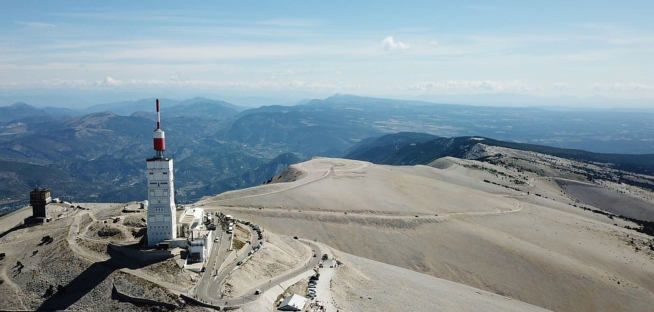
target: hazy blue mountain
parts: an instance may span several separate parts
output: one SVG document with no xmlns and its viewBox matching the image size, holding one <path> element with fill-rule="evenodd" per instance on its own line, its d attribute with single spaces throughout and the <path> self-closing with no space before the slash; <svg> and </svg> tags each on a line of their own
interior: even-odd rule
<svg viewBox="0 0 654 312">
<path fill-rule="evenodd" d="M 574 148 L 603 153 L 620 153 L 631 154 L 654 153 L 654 112 L 626 110 L 551 109 L 527 107 L 490 107 L 438 104 L 425 102 L 372 98 L 347 95 L 336 95 L 322 100 L 313 100 L 306 105 L 296 106 L 292 109 L 302 109 L 307 106 L 322 109 L 328 108 L 340 111 L 347 115 L 359 110 L 356 122 L 371 125 L 383 132 L 422 132 L 444 137 L 469 136 L 484 136 L 506 141 L 513 141 L 566 148 Z"/>
<path fill-rule="evenodd" d="M 200 97 L 195 97 L 180 102 L 179 105 L 182 106 L 187 106 L 201 104 L 217 106 L 226 108 L 230 108 L 239 112 L 245 110 L 244 107 L 232 104 L 225 101 L 216 100 Z"/>
<path fill-rule="evenodd" d="M 205 195 L 222 193 L 222 192 L 231 190 L 244 188 L 264 183 L 291 165 L 301 162 L 303 160 L 292 153 L 285 153 L 278 156 L 272 160 L 253 169 L 241 175 L 213 182 L 200 191 Z"/>
<path fill-rule="evenodd" d="M 128 201 L 145 199 L 145 159 L 153 155 L 152 144 L 152 132 L 155 127 L 152 114 L 142 113 L 148 117 L 137 116 L 123 116 L 110 112 L 100 112 L 81 116 L 24 123 L 19 126 L 0 128 L 0 162 L 0 172 L 4 172 L 8 178 L 11 173 L 15 178 L 14 167 L 19 163 L 26 170 L 32 170 L 31 175 L 24 175 L 25 182 L 19 179 L 0 189 L 0 198 L 19 198 L 29 190 L 28 185 L 36 180 L 40 173 L 56 172 L 61 173 L 61 180 L 42 178 L 42 185 L 52 187 L 54 195 L 76 201 L 83 200 Z M 225 191 L 229 185 L 252 186 L 247 183 L 260 184 L 263 180 L 242 177 L 246 174 L 253 176 L 266 175 L 269 170 L 259 169 L 283 152 L 273 148 L 251 149 L 238 142 L 226 141 L 217 134 L 230 123 L 212 118 L 193 116 L 182 116 L 165 118 L 164 128 L 167 132 L 167 155 L 176 159 L 176 174 L 179 202 L 185 202 L 212 194 L 204 193 L 218 189 L 205 187 L 209 185 L 222 185 L 220 189 Z M 41 110 L 30 110 L 35 114 L 42 114 Z M 16 105 L 17 108 L 29 109 L 29 107 Z M 231 179 L 229 183 L 218 181 Z M 258 173 L 249 173 L 259 168 Z"/>
<path fill-rule="evenodd" d="M 351 159 L 358 159 L 366 156 L 361 153 L 385 155 L 391 154 L 408 144 L 417 143 L 421 143 L 432 140 L 437 138 L 437 136 L 423 133 L 404 132 L 394 134 L 390 134 L 379 137 L 371 137 L 363 140 L 352 147 L 345 157 Z"/>
<path fill-rule="evenodd" d="M 244 109 L 244 108 L 223 101 L 219 101 L 202 98 L 195 98 L 187 100 L 181 102 L 177 105 L 166 110 L 166 116 L 199 116 L 220 119 L 226 119 L 234 116 Z"/>
<path fill-rule="evenodd" d="M 22 102 L 18 102 L 8 106 L 0 107 L 0 123 L 6 123 L 23 119 L 28 118 L 34 120 L 38 120 L 38 118 L 47 118 L 51 117 L 49 114 L 42 110 L 34 107 Z"/>
<path fill-rule="evenodd" d="M 252 146 L 280 145 L 306 156 L 320 154 L 332 150 L 337 150 L 343 152 L 362 139 L 380 133 L 380 132 L 370 125 L 360 123 L 356 120 L 360 112 L 354 112 L 354 114 L 343 114 L 342 110 L 324 109 L 319 109 L 307 107 L 286 111 L 267 111 L 272 107 L 268 107 L 246 115 L 236 120 L 224 133 L 224 138 Z"/>
<path fill-rule="evenodd" d="M 277 105 L 271 105 L 269 106 L 263 106 L 258 108 L 254 108 L 242 111 L 235 116 L 235 118 L 239 118 L 243 117 L 247 115 L 255 114 L 268 113 L 272 113 L 283 112 L 294 111 L 298 109 L 294 107 L 293 107 Z"/>
<path fill-rule="evenodd" d="M 231 117 L 244 110 L 245 108 L 221 101 L 197 97 L 181 101 L 162 98 L 160 100 L 162 118 L 182 116 L 202 116 L 223 119 Z M 148 98 L 134 101 L 126 101 L 114 103 L 100 104 L 89 107 L 84 110 L 85 113 L 92 113 L 97 112 L 110 111 L 116 114 L 128 116 L 140 111 L 147 112 L 155 112 L 155 98 Z"/>
<path fill-rule="evenodd" d="M 132 101 L 127 101 L 94 105 L 83 110 L 86 114 L 90 113 L 110 111 L 119 115 L 130 115 L 138 111 L 155 111 L 155 98 L 149 98 Z M 163 113 L 164 112 L 171 107 L 178 105 L 180 101 L 165 98 L 161 98 L 159 102 Z"/>
<path fill-rule="evenodd" d="M 450 138 L 443 138 L 439 137 L 434 139 L 420 142 L 412 139 L 416 133 L 395 134 L 393 139 L 397 141 L 403 141 L 407 142 L 398 144 L 389 142 L 389 136 L 383 136 L 379 138 L 374 142 L 367 144 L 356 149 L 351 150 L 345 158 L 368 161 L 378 164 L 401 165 L 412 165 L 427 164 L 436 159 L 447 156 L 458 157 L 463 157 L 474 145 L 479 143 L 479 141 L 471 140 L 470 137 Z"/>
<path fill-rule="evenodd" d="M 280 166 L 315 156 L 348 157 L 383 163 L 404 164 L 424 163 L 440 155 L 460 156 L 469 145 L 457 137 L 491 137 L 506 145 L 512 142 L 537 145 L 541 148 L 570 147 L 597 152 L 654 153 L 654 115 L 641 111 L 558 110 L 535 108 L 513 108 L 446 105 L 423 102 L 336 95 L 322 100 L 311 100 L 292 106 L 275 105 L 246 110 L 225 102 L 199 98 L 194 98 L 180 102 L 162 99 L 163 127 L 166 131 L 167 147 L 166 154 L 176 159 L 176 173 L 179 201 L 184 202 L 233 188 L 259 184 Z M 36 171 L 45 168 L 65 173 L 72 179 L 70 183 L 57 183 L 59 192 L 75 200 L 127 201 L 145 199 L 144 176 L 144 159 L 152 155 L 152 132 L 155 127 L 154 99 L 107 104 L 93 107 L 97 112 L 75 116 L 66 115 L 80 112 L 32 107 L 23 103 L 0 108 L 0 160 L 5 167 L 20 162 Z M 582 159 L 596 161 L 615 161 L 632 170 L 650 170 L 648 164 L 654 163 L 648 156 L 599 156 L 585 153 Z M 15 187 L 0 188 L 0 199 L 23 194 L 26 183 L 17 182 Z M 574 153 L 559 149 L 564 157 L 575 157 Z M 77 182 L 90 184 L 84 188 L 74 186 Z M 0 172 L 11 172 L 6 168 L 0 168 Z"/>
<path fill-rule="evenodd" d="M 62 108 L 58 107 L 47 106 L 45 107 L 39 108 L 44 111 L 50 115 L 57 118 L 68 117 L 79 116 L 84 114 L 83 111 L 75 109 Z"/>
<path fill-rule="evenodd" d="M 65 171 L 44 166 L 30 164 L 18 162 L 0 161 L 0 189 L 2 189 L 2 195 L 0 195 L 0 199 L 5 198 L 20 198 L 29 199 L 28 191 L 37 186 L 56 186 L 58 190 L 58 194 L 62 194 L 62 190 L 73 189 L 77 189 L 81 191 L 89 191 L 95 186 L 77 179 Z"/>
</svg>

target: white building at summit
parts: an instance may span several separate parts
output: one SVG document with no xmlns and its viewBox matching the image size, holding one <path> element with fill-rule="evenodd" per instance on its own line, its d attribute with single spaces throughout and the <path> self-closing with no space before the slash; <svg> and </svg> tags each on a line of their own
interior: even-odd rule
<svg viewBox="0 0 654 312">
<path fill-rule="evenodd" d="M 165 149 L 165 135 L 160 126 L 160 118 L 159 99 L 156 100 L 157 118 L 157 128 L 154 132 L 154 150 L 157 152 L 155 156 L 147 159 L 147 181 L 148 195 L 147 218 L 147 238 L 148 246 L 152 247 L 164 241 L 177 238 L 176 209 L 174 197 L 174 186 L 173 159 L 164 157 L 163 153 Z"/>
</svg>

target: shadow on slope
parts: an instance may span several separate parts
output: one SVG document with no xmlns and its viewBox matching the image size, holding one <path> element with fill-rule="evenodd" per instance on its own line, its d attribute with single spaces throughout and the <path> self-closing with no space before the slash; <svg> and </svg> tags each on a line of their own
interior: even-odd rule
<svg viewBox="0 0 654 312">
<path fill-rule="evenodd" d="M 111 258 L 102 262 L 95 262 L 69 283 L 65 286 L 58 288 L 57 292 L 52 295 L 42 303 L 38 310 L 66 310 L 104 281 L 110 275 L 114 272 L 123 268 L 134 269 L 140 269 L 152 263 L 139 262 L 126 258 L 124 255 L 112 250 L 108 247 L 107 252 Z"/>
<path fill-rule="evenodd" d="M 622 215 L 631 218 L 648 221 L 654 221 L 654 205 L 641 199 L 622 194 L 616 191 L 602 187 L 569 181 L 556 180 L 557 184 L 566 192 L 583 203 L 608 211 L 617 215 Z"/>
</svg>

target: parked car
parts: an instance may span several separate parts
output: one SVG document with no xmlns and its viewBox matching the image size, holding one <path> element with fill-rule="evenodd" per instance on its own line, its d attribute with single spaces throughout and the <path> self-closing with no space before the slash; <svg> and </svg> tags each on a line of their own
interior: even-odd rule
<svg viewBox="0 0 654 312">
<path fill-rule="evenodd" d="M 237 264 L 237 266 L 239 266 L 243 264 L 243 261 L 238 261 Z"/>
<path fill-rule="evenodd" d="M 219 242 L 219 238 L 215 238 L 214 241 L 214 243 L 218 243 Z"/>
<path fill-rule="evenodd" d="M 308 288 L 313 289 L 311 288 L 316 288 L 316 284 L 310 284 L 309 283 Z"/>
<path fill-rule="evenodd" d="M 325 253 L 322 257 L 322 260 L 328 260 L 329 258 L 330 257 L 326 254 Z"/>
<path fill-rule="evenodd" d="M 262 291 L 260 289 L 256 289 L 254 294 L 256 295 L 260 295 Z"/>
</svg>

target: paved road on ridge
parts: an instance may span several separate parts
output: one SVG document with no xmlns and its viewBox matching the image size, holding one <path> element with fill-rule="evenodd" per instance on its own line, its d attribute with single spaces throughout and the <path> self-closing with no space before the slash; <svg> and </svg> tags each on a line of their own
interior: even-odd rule
<svg viewBox="0 0 654 312">
<path fill-rule="evenodd" d="M 211 304 L 223 307 L 227 306 L 232 307 L 237 307 L 259 299 L 260 295 L 254 295 L 255 290 L 258 289 L 263 293 L 270 289 L 287 280 L 295 277 L 318 266 L 322 255 L 320 247 L 315 243 L 308 240 L 300 239 L 300 241 L 308 245 L 313 250 L 316 257 L 311 256 L 309 260 L 303 266 L 299 267 L 292 271 L 264 282 L 248 291 L 242 296 L 234 298 L 220 298 L 220 288 L 227 278 L 236 267 L 236 262 L 241 261 L 248 257 L 246 247 L 243 248 L 243 253 L 234 261 L 222 269 L 217 277 L 207 270 L 199 284 L 197 293 L 198 299 Z M 256 246 L 258 242 L 252 245 Z M 207 276 L 211 277 L 205 279 Z"/>
</svg>

